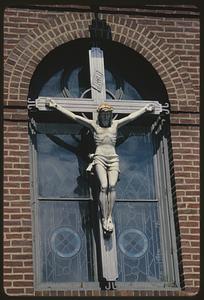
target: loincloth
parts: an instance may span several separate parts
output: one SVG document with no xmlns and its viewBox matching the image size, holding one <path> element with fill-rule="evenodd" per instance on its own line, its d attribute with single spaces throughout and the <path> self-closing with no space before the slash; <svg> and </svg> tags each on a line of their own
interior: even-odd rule
<svg viewBox="0 0 204 300">
<path fill-rule="evenodd" d="M 93 172 L 94 166 L 98 164 L 102 166 L 105 170 L 109 171 L 113 171 L 114 170 L 118 172 L 120 172 L 119 167 L 119 158 L 117 154 L 116 154 L 109 156 L 99 155 L 95 154 L 92 156 L 92 160 L 88 166 L 86 170 L 89 172 Z"/>
</svg>

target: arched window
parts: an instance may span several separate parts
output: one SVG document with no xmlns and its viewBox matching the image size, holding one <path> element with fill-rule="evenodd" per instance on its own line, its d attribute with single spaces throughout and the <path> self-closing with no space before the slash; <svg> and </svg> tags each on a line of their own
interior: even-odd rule
<svg viewBox="0 0 204 300">
<path fill-rule="evenodd" d="M 35 125 L 35 134 L 31 134 L 33 154 L 33 177 L 34 181 L 33 194 L 35 205 L 34 215 L 35 229 L 36 274 L 37 286 L 45 289 L 51 286 L 60 289 L 87 288 L 85 287 L 99 288 L 101 280 L 101 268 L 98 258 L 98 235 L 96 227 L 96 204 L 93 200 L 90 191 L 90 182 L 86 170 L 88 163 L 88 154 L 93 153 L 95 147 L 92 136 L 88 130 L 72 122 L 58 112 L 32 111 L 30 115 L 31 119 L 31 129 Z M 178 287 L 179 282 L 176 255 L 176 251 L 168 164 L 167 141 L 160 120 L 157 116 L 148 117 L 144 116 L 137 121 L 131 123 L 122 128 L 118 133 L 116 148 L 120 158 L 120 179 L 117 185 L 117 198 L 114 209 L 114 216 L 116 231 L 118 273 L 117 288 L 147 288 L 153 285 L 156 289 L 168 286 Z M 91 47 L 89 38 L 68 43 L 54 50 L 40 63 L 33 76 L 30 86 L 29 97 L 33 100 L 39 97 L 54 97 L 69 102 L 69 98 L 76 101 L 79 108 L 79 113 L 83 111 L 84 102 L 91 97 L 90 77 L 88 51 Z M 114 42 L 105 42 L 103 48 L 105 68 L 106 98 L 110 102 L 119 99 L 128 105 L 128 100 L 143 101 L 147 100 L 157 101 L 164 105 L 168 98 L 165 88 L 160 78 L 149 62 L 140 55 L 126 47 Z M 86 116 L 90 118 L 90 113 L 86 111 Z"/>
</svg>

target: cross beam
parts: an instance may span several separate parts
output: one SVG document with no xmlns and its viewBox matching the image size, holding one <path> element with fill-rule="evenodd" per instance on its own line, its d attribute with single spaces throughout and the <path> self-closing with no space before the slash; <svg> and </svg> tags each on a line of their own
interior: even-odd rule
<svg viewBox="0 0 204 300">
<path fill-rule="evenodd" d="M 44 111 L 49 111 L 50 109 L 46 106 L 46 102 L 50 99 L 52 99 L 65 108 L 69 109 L 70 111 L 77 112 L 90 112 L 92 113 L 96 112 L 98 105 L 103 102 L 108 102 L 113 108 L 113 113 L 122 114 L 128 114 L 134 111 L 136 111 L 148 104 L 153 104 L 155 108 L 155 109 L 151 114 L 159 115 L 163 110 L 162 106 L 158 101 L 146 100 L 111 100 L 101 99 L 100 103 L 98 100 L 88 98 L 85 100 L 82 98 L 69 98 L 49 97 L 40 97 L 36 99 L 36 103 L 35 105 L 39 110 Z"/>
</svg>

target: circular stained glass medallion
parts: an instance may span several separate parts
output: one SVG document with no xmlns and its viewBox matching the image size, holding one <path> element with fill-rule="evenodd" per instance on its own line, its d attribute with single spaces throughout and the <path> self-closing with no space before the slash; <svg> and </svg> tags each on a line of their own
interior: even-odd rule
<svg viewBox="0 0 204 300">
<path fill-rule="evenodd" d="M 54 252 L 59 256 L 65 258 L 70 258 L 77 254 L 79 251 L 81 247 L 81 241 L 80 237 L 78 233 L 67 227 L 63 227 L 56 229 L 53 233 L 51 237 L 51 247 Z"/>
<path fill-rule="evenodd" d="M 146 236 L 142 231 L 135 229 L 127 229 L 120 234 L 118 241 L 119 247 L 122 252 L 127 256 L 131 258 L 138 258 L 144 255 L 146 252 L 148 248 L 148 240 Z"/>
</svg>

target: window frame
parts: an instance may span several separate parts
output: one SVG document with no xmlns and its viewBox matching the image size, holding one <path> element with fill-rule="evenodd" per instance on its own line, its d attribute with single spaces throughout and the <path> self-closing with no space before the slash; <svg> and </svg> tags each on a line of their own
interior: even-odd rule
<svg viewBox="0 0 204 300">
<path fill-rule="evenodd" d="M 163 263 L 164 264 L 168 281 L 156 283 L 158 282 L 116 282 L 117 289 L 157 289 L 166 290 L 166 288 L 175 290 L 179 288 L 179 279 L 178 264 L 176 252 L 176 240 L 173 210 L 173 206 L 171 194 L 171 188 L 169 166 L 167 143 L 165 139 L 164 127 L 157 134 L 154 130 L 154 140 L 157 151 L 154 157 L 154 168 L 156 171 L 156 180 L 157 184 L 156 189 L 159 194 L 160 203 L 158 204 L 160 213 L 160 227 L 161 239 L 165 243 L 161 243 Z M 59 289 L 67 290 L 74 289 L 101 289 L 100 282 L 75 283 L 71 282 L 61 283 L 40 283 L 39 278 L 39 264 L 37 252 L 37 246 L 39 250 L 38 222 L 37 221 L 39 216 L 38 207 L 39 200 L 37 182 L 37 154 L 34 143 L 31 142 L 31 155 L 32 159 L 31 163 L 32 177 L 31 181 L 32 191 L 32 202 L 33 220 L 34 224 L 33 229 L 34 243 L 33 243 L 35 258 L 35 285 L 36 289 L 50 289 L 54 290 Z M 111 100 L 113 109 L 117 108 L 116 114 L 126 114 L 140 108 L 149 103 L 154 102 L 156 106 L 153 114 L 158 115 L 162 112 L 161 100 L 169 98 L 165 92 L 165 88 L 158 75 L 153 68 L 149 67 L 150 65 L 147 61 L 143 62 L 143 56 L 137 58 L 137 63 L 141 64 L 145 66 L 145 71 L 150 70 L 147 75 L 151 77 L 150 74 L 154 75 L 153 78 L 149 78 L 151 82 L 154 77 L 158 79 L 154 82 L 158 88 L 158 92 L 154 90 L 153 94 L 160 98 L 160 102 L 156 101 L 138 101 L 132 100 L 132 105 L 130 100 L 128 105 L 125 100 Z M 93 99 L 60 98 L 60 104 L 74 112 L 81 113 L 92 113 L 96 118 L 96 109 L 99 103 L 98 98 L 103 99 L 94 94 Z M 58 98 L 56 97 L 39 97 L 36 101 L 35 106 L 40 110 L 46 110 L 45 104 L 46 98 Z M 35 84 L 36 76 L 34 76 L 34 84 L 31 84 L 30 95 L 34 89 L 34 95 L 36 95 L 35 90 Z M 133 59 L 133 54 L 135 58 L 135 53 L 127 52 L 127 59 Z M 100 96 L 106 94 L 105 83 Z M 100 70 L 104 69 L 103 68 L 102 54 L 100 61 Z M 39 64 L 39 67 L 35 75 L 40 73 L 42 64 Z M 36 111 L 31 122 L 35 128 L 34 120 L 37 113 Z M 34 131 L 30 126 L 31 135 L 36 135 Z M 139 81 L 143 89 L 146 81 L 143 82 Z M 110 45 L 106 45 L 107 49 L 111 50 Z M 164 225 L 166 220 L 168 220 L 168 224 Z M 95 69 L 90 66 L 90 71 Z M 115 43 L 113 48 L 119 45 Z M 117 54 L 121 52 L 117 49 Z M 31 136 L 31 141 L 33 141 L 33 136 Z M 129 106 L 133 105 L 131 110 Z M 95 243 L 95 250 L 97 246 Z M 127 74 L 129 75 L 129 69 Z M 109 50 L 107 53 L 110 54 Z"/>
</svg>

